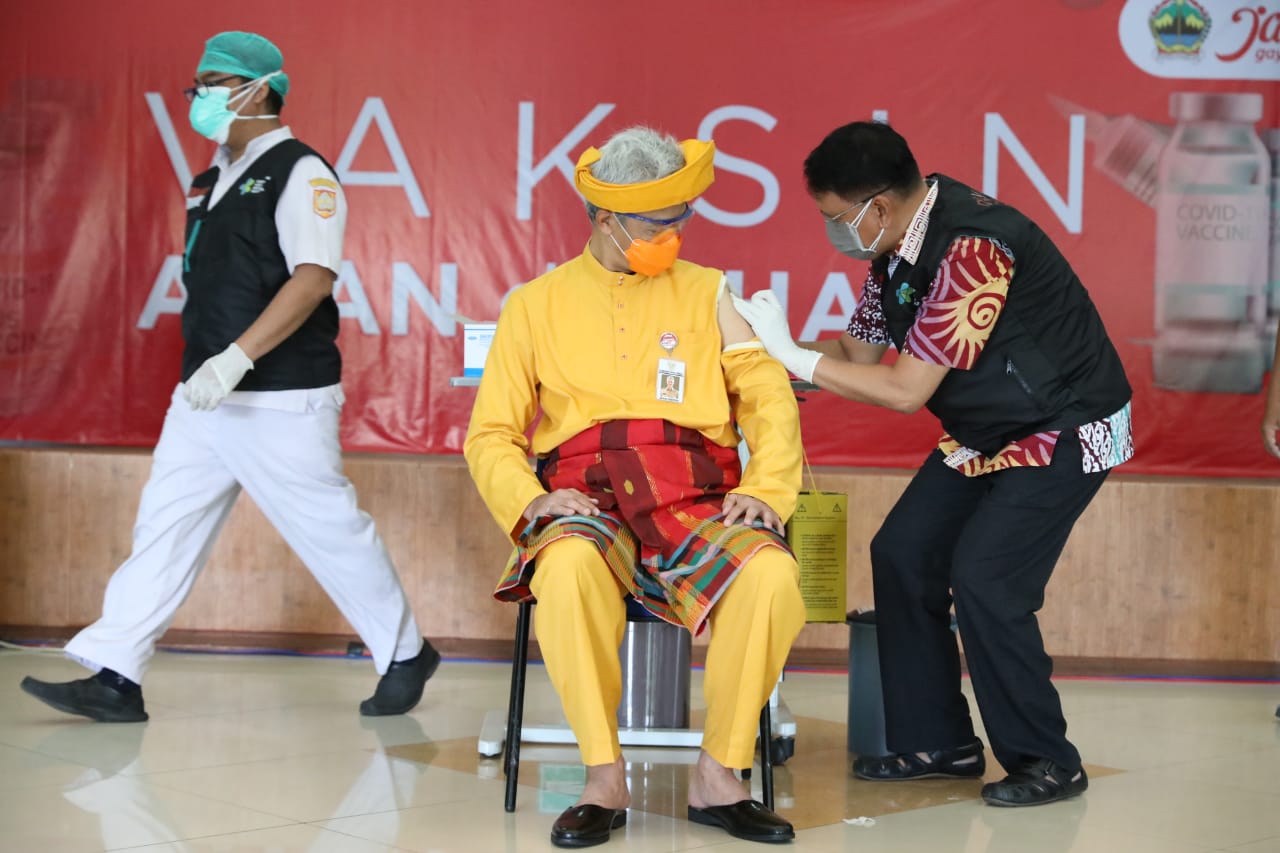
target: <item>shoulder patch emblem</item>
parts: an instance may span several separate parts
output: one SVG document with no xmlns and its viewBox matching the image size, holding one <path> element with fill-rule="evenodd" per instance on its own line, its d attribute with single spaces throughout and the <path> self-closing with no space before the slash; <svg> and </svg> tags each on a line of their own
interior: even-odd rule
<svg viewBox="0 0 1280 853">
<path fill-rule="evenodd" d="M 337 185 L 335 181 L 325 178 L 312 178 L 309 182 L 313 189 L 313 212 L 321 218 L 328 219 L 335 215 L 337 208 Z"/>
<path fill-rule="evenodd" d="M 330 218 L 335 215 L 337 207 L 337 199 L 335 190 L 317 187 L 313 189 L 313 212 L 318 216 L 324 219 Z"/>
</svg>

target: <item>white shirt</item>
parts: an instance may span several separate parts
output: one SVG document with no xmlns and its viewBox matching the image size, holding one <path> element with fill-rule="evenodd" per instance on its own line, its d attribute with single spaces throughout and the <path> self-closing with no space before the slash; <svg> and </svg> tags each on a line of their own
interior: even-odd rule
<svg viewBox="0 0 1280 853">
<path fill-rule="evenodd" d="M 299 264 L 310 263 L 325 267 L 337 274 L 341 267 L 343 239 L 347 215 L 346 201 L 341 187 L 319 157 L 307 155 L 297 161 L 279 197 L 275 217 L 280 246 L 291 275 Z M 240 158 L 231 164 L 227 146 L 219 146 L 212 164 L 220 169 L 219 176 L 210 194 L 210 209 L 250 171 L 254 162 L 278 143 L 294 137 L 289 127 L 281 127 L 251 140 Z"/>
<path fill-rule="evenodd" d="M 275 215 L 280 247 L 291 275 L 299 264 L 314 264 L 325 267 L 336 274 L 340 271 L 347 207 L 342 189 L 319 156 L 307 155 L 297 161 L 278 199 Z M 240 158 L 232 164 L 227 146 L 219 146 L 212 163 L 221 171 L 208 199 L 210 209 L 244 178 L 253 178 L 252 166 L 267 150 L 294 136 L 287 126 L 256 137 L 249 142 Z M 322 399 L 333 398 L 341 405 L 343 399 L 340 384 L 318 389 L 294 389 L 282 391 L 232 391 L 222 405 L 239 405 L 299 412 L 308 411 Z"/>
</svg>

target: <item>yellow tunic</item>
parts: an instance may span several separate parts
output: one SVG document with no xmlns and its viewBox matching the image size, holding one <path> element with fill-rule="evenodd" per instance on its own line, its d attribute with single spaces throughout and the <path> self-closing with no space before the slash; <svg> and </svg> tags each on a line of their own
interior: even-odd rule
<svg viewBox="0 0 1280 853">
<path fill-rule="evenodd" d="M 496 522 L 514 539 L 525 525 L 521 515 L 531 501 L 545 492 L 530 467 L 528 453 L 545 454 L 589 426 L 618 419 L 662 419 L 697 430 L 722 447 L 737 445 L 736 420 L 751 454 L 738 491 L 766 502 L 785 520 L 793 513 L 801 476 L 801 450 L 798 411 L 785 369 L 755 341 L 725 349 L 717 318 L 722 272 L 683 261 L 655 277 L 607 271 L 588 251 L 512 292 L 502 310 L 481 381 L 463 450 L 473 477 Z M 658 361 L 664 357 L 683 361 L 686 367 L 684 398 L 679 404 L 657 398 Z M 675 348 L 669 355 L 659 343 L 668 331 L 677 337 Z M 541 409 L 531 442 L 525 435 Z"/>
</svg>

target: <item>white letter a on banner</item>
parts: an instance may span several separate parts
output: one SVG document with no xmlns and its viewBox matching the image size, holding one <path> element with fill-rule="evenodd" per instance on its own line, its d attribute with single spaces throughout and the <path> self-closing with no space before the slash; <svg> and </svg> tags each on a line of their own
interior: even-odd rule
<svg viewBox="0 0 1280 853">
<path fill-rule="evenodd" d="M 382 99 L 378 97 L 367 97 L 334 167 L 341 181 L 350 186 L 399 186 L 403 188 L 415 217 L 428 218 L 430 214 L 425 199 Z M 372 122 L 376 124 L 382 136 L 394 168 L 393 172 L 354 171 L 351 167 L 357 153 L 364 141 Z"/>
</svg>

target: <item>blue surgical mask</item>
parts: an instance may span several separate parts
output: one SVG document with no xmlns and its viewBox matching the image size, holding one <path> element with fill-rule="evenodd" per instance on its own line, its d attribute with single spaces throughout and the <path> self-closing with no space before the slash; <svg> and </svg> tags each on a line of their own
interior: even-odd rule
<svg viewBox="0 0 1280 853">
<path fill-rule="evenodd" d="M 869 247 L 864 245 L 857 228 L 871 207 L 869 199 L 863 203 L 863 208 L 851 222 L 843 222 L 826 219 L 826 230 L 829 241 L 836 250 L 847 256 L 857 260 L 870 261 L 876 256 L 876 249 L 885 232 L 883 226 Z"/>
<path fill-rule="evenodd" d="M 256 86 L 279 73 L 274 72 L 234 88 L 222 86 L 206 87 L 205 94 L 195 97 L 191 102 L 189 117 L 192 128 L 203 136 L 220 144 L 226 144 L 232 122 L 237 120 L 278 118 L 276 115 L 240 116 L 238 112 L 229 108 L 233 92 L 245 91 L 236 98 L 241 99 L 253 91 Z"/>
</svg>

